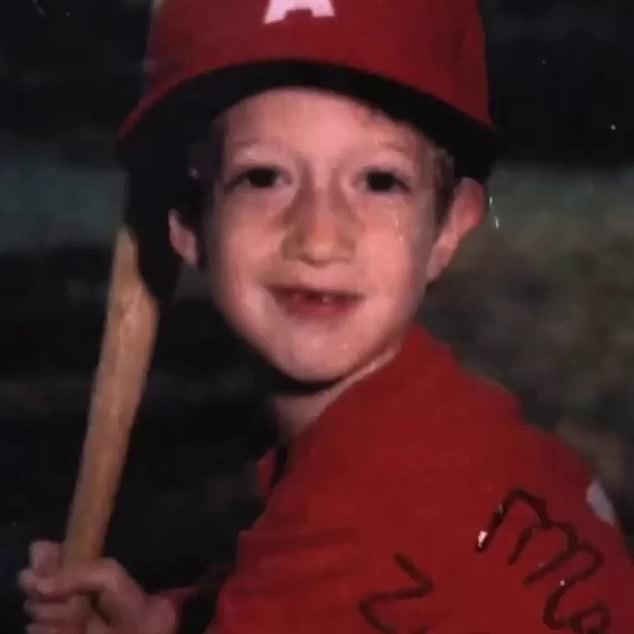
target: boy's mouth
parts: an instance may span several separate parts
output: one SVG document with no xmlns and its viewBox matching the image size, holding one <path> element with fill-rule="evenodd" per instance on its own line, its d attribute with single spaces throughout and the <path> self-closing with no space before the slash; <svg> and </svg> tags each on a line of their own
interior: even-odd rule
<svg viewBox="0 0 634 634">
<path fill-rule="evenodd" d="M 280 307 L 288 313 L 294 316 L 313 319 L 342 317 L 360 303 L 362 297 L 358 294 L 344 291 L 325 289 L 316 289 L 301 287 L 274 286 L 270 289 L 273 296 Z"/>
</svg>

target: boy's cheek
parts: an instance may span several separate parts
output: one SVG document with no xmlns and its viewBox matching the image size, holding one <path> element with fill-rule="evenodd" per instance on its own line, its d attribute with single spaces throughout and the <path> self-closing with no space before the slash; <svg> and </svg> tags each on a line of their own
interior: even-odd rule
<svg viewBox="0 0 634 634">
<path fill-rule="evenodd" d="M 374 263 L 373 267 L 379 277 L 383 278 L 386 282 L 398 288 L 405 284 L 411 286 L 413 291 L 418 289 L 421 293 L 426 285 L 426 274 L 433 247 L 431 237 L 413 228 L 410 232 L 402 236 L 397 236 L 395 240 L 385 241 L 377 246 L 372 257 Z"/>
</svg>

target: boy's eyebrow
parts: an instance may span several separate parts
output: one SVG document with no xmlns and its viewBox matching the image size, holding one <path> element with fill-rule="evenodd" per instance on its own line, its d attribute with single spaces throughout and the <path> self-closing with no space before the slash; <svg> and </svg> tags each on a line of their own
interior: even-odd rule
<svg viewBox="0 0 634 634">
<path fill-rule="evenodd" d="M 384 145 L 382 143 L 382 149 L 388 149 L 393 150 L 401 154 L 407 155 L 409 158 L 415 150 L 404 145 L 396 142 L 391 141 L 387 141 Z"/>
<path fill-rule="evenodd" d="M 230 143 L 229 146 L 234 150 L 247 150 L 255 146 L 270 146 L 280 148 L 284 142 L 273 139 L 269 140 L 259 139 L 246 139 Z M 377 147 L 382 150 L 387 149 L 395 151 L 410 158 L 414 152 L 415 154 L 415 149 L 394 141 L 379 141 L 367 143 L 373 147 Z"/>
<path fill-rule="evenodd" d="M 283 142 L 274 139 L 268 140 L 254 138 L 254 139 L 247 138 L 226 144 L 234 150 L 242 150 L 249 149 L 255 146 L 261 146 L 263 145 L 268 146 L 281 147 Z"/>
</svg>

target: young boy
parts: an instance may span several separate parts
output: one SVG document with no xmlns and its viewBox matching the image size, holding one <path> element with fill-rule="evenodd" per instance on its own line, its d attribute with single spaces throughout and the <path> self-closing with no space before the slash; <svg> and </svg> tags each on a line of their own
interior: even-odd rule
<svg viewBox="0 0 634 634">
<path fill-rule="evenodd" d="M 188 161 L 180 166 L 201 193 L 195 205 L 169 211 L 171 244 L 188 264 L 204 269 L 215 304 L 256 355 L 256 370 L 268 385 L 285 447 L 263 464 L 263 488 L 268 499 L 266 511 L 241 537 L 235 573 L 220 590 L 213 634 L 358 633 L 534 634 L 558 631 L 573 634 L 625 634 L 634 631 L 633 568 L 609 506 L 581 464 L 551 439 L 520 422 L 516 402 L 499 389 L 462 372 L 449 351 L 412 324 L 426 287 L 450 262 L 463 238 L 478 224 L 486 210 L 484 182 L 492 160 L 482 33 L 476 0 L 240 0 L 165 0 L 156 20 L 150 47 L 151 90 L 124 128 L 122 144 L 127 166 L 146 165 L 167 148 L 178 158 L 186 144 Z M 59 572 L 59 546 L 43 542 L 33 545 L 31 567 L 21 575 L 33 634 L 76 632 L 74 597 L 92 593 L 96 610 L 88 632 L 170 634 L 178 630 L 179 595 L 149 596 L 115 563 L 104 561 Z"/>
</svg>

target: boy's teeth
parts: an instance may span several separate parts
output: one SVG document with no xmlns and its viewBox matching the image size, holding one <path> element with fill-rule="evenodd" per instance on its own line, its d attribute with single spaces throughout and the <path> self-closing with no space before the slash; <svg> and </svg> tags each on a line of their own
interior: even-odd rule
<svg viewBox="0 0 634 634">
<path fill-rule="evenodd" d="M 296 291 L 293 295 L 293 299 L 297 301 L 299 300 L 320 302 L 320 304 L 327 305 L 333 304 L 337 298 L 334 294 L 328 293 L 324 293 L 305 291 Z"/>
<path fill-rule="evenodd" d="M 317 301 L 321 303 L 331 303 L 333 297 L 323 294 L 314 292 L 304 291 L 298 291 L 296 294 L 296 299 L 302 300 Z"/>
<path fill-rule="evenodd" d="M 330 292 L 326 291 L 322 292 L 298 288 L 299 289 L 287 289 L 281 288 L 279 291 L 282 296 L 286 297 L 287 301 L 294 303 L 312 303 L 324 306 L 341 305 L 347 304 L 353 298 L 345 292 Z"/>
</svg>

